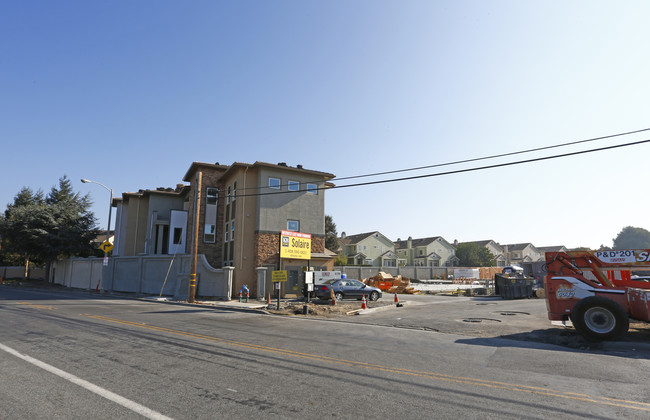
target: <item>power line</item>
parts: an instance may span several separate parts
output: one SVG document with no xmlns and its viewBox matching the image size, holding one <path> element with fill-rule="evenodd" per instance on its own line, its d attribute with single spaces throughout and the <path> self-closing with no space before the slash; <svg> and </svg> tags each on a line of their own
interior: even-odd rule
<svg viewBox="0 0 650 420">
<path fill-rule="evenodd" d="M 650 139 L 639 141 L 579 151 L 524 160 L 478 167 L 468 168 L 451 171 L 397 178 L 342 185 L 338 185 L 331 187 L 318 187 L 317 190 L 325 190 L 355 187 L 379 184 L 396 182 L 426 178 L 438 176 L 449 175 L 510 166 L 536 162 L 584 154 L 643 144 L 650 143 Z M 295 191 L 276 191 L 278 192 L 257 193 L 237 195 L 237 197 L 258 196 L 278 194 L 298 193 Z"/>
<path fill-rule="evenodd" d="M 440 167 L 472 162 L 509 156 L 545 150 L 579 144 L 612 138 L 648 131 L 650 131 L 650 128 L 643 129 L 599 137 L 547 146 L 507 153 L 468 159 L 444 163 L 395 170 L 359 175 L 345 177 L 335 178 L 336 181 L 391 174 Z"/>
<path fill-rule="evenodd" d="M 461 160 L 430 165 L 393 170 L 367 174 L 355 175 L 351 176 L 334 178 L 333 181 L 338 181 L 398 173 L 449 166 L 465 163 L 475 162 L 479 161 L 528 153 L 586 143 L 591 142 L 635 134 L 643 132 L 650 131 L 650 127 L 626 132 L 603 136 L 546 146 L 512 152 Z M 238 196 L 244 196 L 239 194 L 240 191 L 269 189 L 271 187 L 265 186 L 259 187 L 237 188 Z M 225 194 L 227 189 L 221 187 L 218 192 Z M 289 183 L 277 185 L 279 187 L 287 187 Z M 277 192 L 268 192 L 267 194 L 279 193 Z"/>
</svg>

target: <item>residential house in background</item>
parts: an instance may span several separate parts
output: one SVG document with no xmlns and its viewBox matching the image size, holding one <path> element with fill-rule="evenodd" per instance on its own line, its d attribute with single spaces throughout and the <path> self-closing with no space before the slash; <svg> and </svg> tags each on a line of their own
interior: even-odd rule
<svg viewBox="0 0 650 420">
<path fill-rule="evenodd" d="M 477 241 L 465 242 L 457 243 L 455 240 L 455 245 L 469 243 L 473 243 L 481 247 L 487 248 L 490 253 L 494 256 L 497 267 L 501 267 L 506 266 L 506 258 L 503 247 L 498 243 L 493 240 L 484 240 L 482 241 Z"/>
<path fill-rule="evenodd" d="M 521 243 L 519 244 L 509 244 L 503 246 L 507 265 L 522 265 L 525 263 L 531 263 L 541 261 L 545 258 L 543 255 L 532 243 Z"/>
<path fill-rule="evenodd" d="M 541 257 L 545 262 L 545 256 L 546 252 L 564 252 L 568 251 L 568 248 L 562 245 L 558 246 L 538 247 L 537 246 L 537 250 L 541 253 Z"/>
<path fill-rule="evenodd" d="M 397 255 L 395 252 L 395 247 L 392 241 L 378 231 L 364 233 L 347 236 L 343 231 L 339 240 L 343 252 L 347 257 L 349 265 L 387 266 L 392 267 L 397 266 Z"/>
<path fill-rule="evenodd" d="M 458 266 L 458 259 L 455 255 L 455 249 L 453 245 L 440 236 L 433 237 L 414 239 L 410 236 L 405 242 L 399 239 L 394 243 L 396 252 L 400 260 L 403 261 L 403 265 L 414 266 L 431 266 L 435 267 L 454 266 Z"/>
</svg>

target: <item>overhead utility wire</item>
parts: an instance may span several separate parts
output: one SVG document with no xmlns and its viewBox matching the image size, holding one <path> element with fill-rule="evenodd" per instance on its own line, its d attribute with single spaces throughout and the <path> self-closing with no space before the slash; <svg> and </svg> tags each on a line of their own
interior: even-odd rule
<svg viewBox="0 0 650 420">
<path fill-rule="evenodd" d="M 325 190 L 345 188 L 387 183 L 411 180 L 447 175 L 483 170 L 516 165 L 572 156 L 589 153 L 648 143 L 650 143 L 650 139 L 598 148 L 567 153 L 524 160 L 491 165 L 430 174 L 418 175 L 414 176 L 358 183 L 342 185 L 338 185 L 331 187 L 318 187 L 317 190 Z M 280 191 L 276 192 L 256 193 L 239 195 L 236 197 L 259 196 L 276 194 L 299 193 L 295 191 Z"/>
<path fill-rule="evenodd" d="M 444 163 L 387 171 L 368 174 L 359 175 L 335 178 L 334 180 L 337 181 L 360 178 L 397 173 L 440 167 L 491 159 L 544 150 L 579 144 L 628 135 L 648 131 L 650 131 L 650 128 L 643 129 L 588 139 L 547 146 L 519 151 L 487 156 Z"/>
<path fill-rule="evenodd" d="M 603 136 L 553 145 L 518 151 L 499 154 L 462 160 L 437 164 L 415 167 L 394 170 L 367 174 L 358 175 L 343 177 L 335 177 L 332 181 L 338 181 L 368 177 L 420 170 L 453 165 L 497 158 L 545 150 L 590 142 L 640 133 L 646 131 L 650 131 L 650 128 L 643 129 Z M 261 187 L 237 188 L 238 196 L 243 196 L 239 194 L 240 191 L 253 190 L 270 189 L 266 186 Z M 287 187 L 289 184 L 282 184 L 278 187 Z M 225 189 L 219 189 L 220 193 L 226 193 Z"/>
</svg>

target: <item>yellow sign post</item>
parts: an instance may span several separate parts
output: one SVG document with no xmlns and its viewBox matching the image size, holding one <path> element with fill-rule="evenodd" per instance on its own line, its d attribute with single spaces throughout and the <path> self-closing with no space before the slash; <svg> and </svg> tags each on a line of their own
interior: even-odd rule
<svg viewBox="0 0 650 420">
<path fill-rule="evenodd" d="M 302 259 L 311 260 L 311 234 L 281 230 L 281 237 L 280 258 L 297 259 Z"/>
</svg>

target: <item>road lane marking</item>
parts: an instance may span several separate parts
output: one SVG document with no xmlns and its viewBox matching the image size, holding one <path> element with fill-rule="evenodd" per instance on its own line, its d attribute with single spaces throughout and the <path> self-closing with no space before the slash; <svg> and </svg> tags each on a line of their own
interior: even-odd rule
<svg viewBox="0 0 650 420">
<path fill-rule="evenodd" d="M 24 305 L 40 309 L 50 309 L 48 310 L 59 309 L 50 305 L 42 305 L 34 304 L 26 302 L 17 302 L 17 304 Z"/>
<path fill-rule="evenodd" d="M 322 356 L 285 349 L 277 348 L 242 342 L 174 329 L 112 318 L 98 315 L 81 314 L 94 319 L 155 331 L 227 344 L 229 345 L 268 352 L 329 363 L 362 368 L 373 370 L 419 377 L 429 378 L 437 380 L 506 390 L 587 402 L 603 405 L 612 406 L 650 412 L 650 403 L 646 403 L 614 398 L 593 396 L 586 394 L 567 392 L 539 387 L 450 375 L 439 373 L 413 370 L 335 358 L 327 356 Z"/>
<path fill-rule="evenodd" d="M 147 418 L 157 420 L 171 420 L 171 418 L 105 389 L 91 383 L 39 360 L 23 354 L 7 346 L 0 343 L 0 349 L 38 367 L 56 375 L 66 380 L 84 388 L 100 396 L 116 403 Z"/>
</svg>

